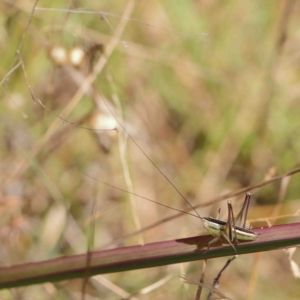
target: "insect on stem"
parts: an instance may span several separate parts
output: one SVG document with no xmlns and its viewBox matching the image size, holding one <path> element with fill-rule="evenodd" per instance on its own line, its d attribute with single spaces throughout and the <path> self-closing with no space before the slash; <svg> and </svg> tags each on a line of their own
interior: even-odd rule
<svg viewBox="0 0 300 300">
<path fill-rule="evenodd" d="M 251 193 L 246 193 L 245 199 L 242 207 L 236 218 L 234 215 L 232 206 L 231 201 L 227 201 L 228 207 L 228 215 L 227 222 L 221 220 L 209 217 L 204 219 L 204 225 L 209 233 L 215 238 L 208 243 L 208 247 L 207 251 L 209 250 L 211 245 L 220 240 L 224 240 L 231 245 L 237 255 L 236 245 L 238 245 L 240 241 L 252 241 L 259 237 L 257 233 L 251 230 L 246 228 L 246 223 L 249 205 L 251 198 Z"/>
</svg>

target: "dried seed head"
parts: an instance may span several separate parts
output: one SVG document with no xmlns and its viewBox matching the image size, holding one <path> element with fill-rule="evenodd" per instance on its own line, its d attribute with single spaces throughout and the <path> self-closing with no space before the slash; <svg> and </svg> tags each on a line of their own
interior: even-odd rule
<svg viewBox="0 0 300 300">
<path fill-rule="evenodd" d="M 108 130 L 101 133 L 105 133 L 104 132 L 108 135 L 113 136 L 117 135 L 115 130 L 118 126 L 118 124 L 116 120 L 111 116 L 107 116 L 107 115 L 100 113 L 98 113 L 94 115 L 92 119 L 92 125 L 95 129 L 104 130 Z"/>
<path fill-rule="evenodd" d="M 84 61 L 86 56 L 84 51 L 83 49 L 79 47 L 74 47 L 76 48 L 71 49 L 69 56 L 70 63 L 75 67 L 79 67 Z"/>
<path fill-rule="evenodd" d="M 67 53 L 65 49 L 63 47 L 59 46 L 55 46 L 50 49 L 50 57 L 54 63 L 60 66 L 66 63 L 67 61 Z"/>
</svg>

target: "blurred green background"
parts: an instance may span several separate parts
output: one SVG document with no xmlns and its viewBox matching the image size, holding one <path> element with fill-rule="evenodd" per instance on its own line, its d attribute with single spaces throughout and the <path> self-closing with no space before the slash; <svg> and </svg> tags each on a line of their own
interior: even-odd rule
<svg viewBox="0 0 300 300">
<path fill-rule="evenodd" d="M 106 186 L 90 178 L 86 174 L 114 186 L 148 197 L 168 206 L 188 210 L 187 204 L 157 170 L 130 138 L 126 138 L 122 126 L 158 167 L 192 204 L 204 203 L 224 193 L 258 183 L 277 174 L 282 174 L 299 166 L 300 154 L 300 87 L 299 83 L 300 45 L 299 18 L 300 4 L 295 1 L 107 1 L 103 3 L 95 1 L 40 1 L 37 8 L 60 8 L 66 11 L 36 9 L 19 53 L 28 79 L 20 65 L 5 79 L 12 67 L 21 61 L 15 54 L 30 17 L 34 1 L 6 1 L 0 3 L 1 87 L 0 112 L 1 116 L 0 139 L 1 196 L 0 259 L 3 266 L 87 252 L 88 247 L 92 250 L 165 240 L 205 233 L 201 222 L 186 215 L 129 238 L 125 236 L 170 215 L 172 211 Z M 286 254 L 281 251 L 240 256 L 222 276 L 220 290 L 232 299 L 300 299 L 299 280 L 294 279 Z M 139 299 L 195 299 L 196 287 L 182 283 L 178 276 L 185 273 L 190 280 L 199 280 L 202 262 L 185 264 L 96 277 L 86 289 L 86 299 L 127 299 L 130 294 Z M 254 227 L 300 221 L 293 215 L 299 210 L 300 176 L 296 174 L 292 178 L 263 187 L 254 192 L 249 218 Z M 63 283 L 47 284 L 0 292 L 2 299 L 57 299 L 80 299 L 82 279 Z M 101 58 L 107 64 L 97 72 L 95 82 L 76 102 L 73 97 Z M 208 261 L 204 281 L 210 285 L 226 260 L 221 258 Z M 226 201 L 197 210 L 203 216 L 215 216 L 220 206 L 226 219 Z M 164 278 L 165 284 L 143 294 L 141 290 Z M 238 209 L 243 197 L 232 199 Z M 94 130 L 116 126 L 118 131 Z M 80 8 L 94 13 L 75 13 Z M 299 263 L 300 256 L 297 250 L 293 258 Z M 93 225 L 95 229 L 95 238 L 90 238 Z M 75 107 L 64 114 L 73 102 Z M 33 102 L 28 84 L 35 98 Z"/>
</svg>

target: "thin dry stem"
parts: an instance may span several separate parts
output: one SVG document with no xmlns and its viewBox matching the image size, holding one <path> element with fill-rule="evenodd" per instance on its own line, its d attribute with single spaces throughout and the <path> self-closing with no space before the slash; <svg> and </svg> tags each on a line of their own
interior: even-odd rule
<svg viewBox="0 0 300 300">
<path fill-rule="evenodd" d="M 123 173 L 127 188 L 130 193 L 129 193 L 131 212 L 134 222 L 136 230 L 139 231 L 142 229 L 141 223 L 138 216 L 136 198 L 135 200 L 133 184 L 131 178 L 128 163 L 126 158 L 127 136 L 123 133 L 125 132 L 121 132 L 119 135 L 119 153 L 122 166 L 123 170 Z M 119 111 L 121 110 L 121 106 L 118 97 L 115 95 L 114 99 L 117 104 L 117 106 Z M 144 240 L 142 234 L 139 234 L 138 237 L 139 244 L 144 245 Z M 120 112 L 119 115 L 123 115 Z"/>
<path fill-rule="evenodd" d="M 122 16 L 117 14 L 105 12 L 103 11 L 91 11 L 78 9 L 74 10 L 70 9 L 50 8 L 41 7 L 37 7 L 36 10 L 43 11 L 49 11 L 66 13 L 81 14 L 86 14 L 99 15 L 104 18 L 108 16 L 117 18 L 123 20 L 138 23 L 155 29 L 164 31 L 178 35 L 184 36 L 184 37 L 193 39 L 197 39 L 201 37 L 206 36 L 206 33 L 197 34 L 193 35 L 186 34 L 186 33 L 170 29 L 159 27 L 147 22 L 142 21 L 138 19 L 131 18 L 123 14 Z"/>
<path fill-rule="evenodd" d="M 247 297 L 246 299 L 249 300 L 255 299 L 255 289 L 258 278 L 259 273 L 259 269 L 262 256 L 262 253 L 255 253 L 253 267 L 252 267 L 250 280 L 248 288 Z"/>
<path fill-rule="evenodd" d="M 290 177 L 284 177 L 281 182 L 280 189 L 279 193 L 278 200 L 275 207 L 274 208 L 270 218 L 269 217 L 269 221 L 271 218 L 276 219 L 277 219 L 279 214 L 282 207 L 282 204 L 283 202 L 287 191 L 288 185 L 290 181 Z"/>
<path fill-rule="evenodd" d="M 102 292 L 103 288 L 104 287 L 111 291 L 116 295 L 122 298 L 123 299 L 130 299 L 137 300 L 137 298 L 132 296 L 132 295 L 125 290 L 120 287 L 109 280 L 104 276 L 100 275 L 96 275 L 98 276 L 93 276 L 90 281 L 91 281 L 91 283 L 97 291 Z"/>
</svg>

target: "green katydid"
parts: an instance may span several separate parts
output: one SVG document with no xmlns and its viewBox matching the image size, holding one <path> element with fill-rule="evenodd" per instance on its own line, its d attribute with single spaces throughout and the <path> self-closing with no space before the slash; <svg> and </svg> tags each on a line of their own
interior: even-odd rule
<svg viewBox="0 0 300 300">
<path fill-rule="evenodd" d="M 208 243 L 208 251 L 211 245 L 219 240 L 224 240 L 228 242 L 237 253 L 236 249 L 232 242 L 237 245 L 239 241 L 251 241 L 255 240 L 258 236 L 258 234 L 250 229 L 246 229 L 246 223 L 249 205 L 251 197 L 251 193 L 246 193 L 245 199 L 242 207 L 240 211 L 235 218 L 234 215 L 232 205 L 230 201 L 227 202 L 228 206 L 228 216 L 227 221 L 223 221 L 216 218 L 207 217 L 201 218 L 207 231 L 215 238 Z"/>
</svg>

